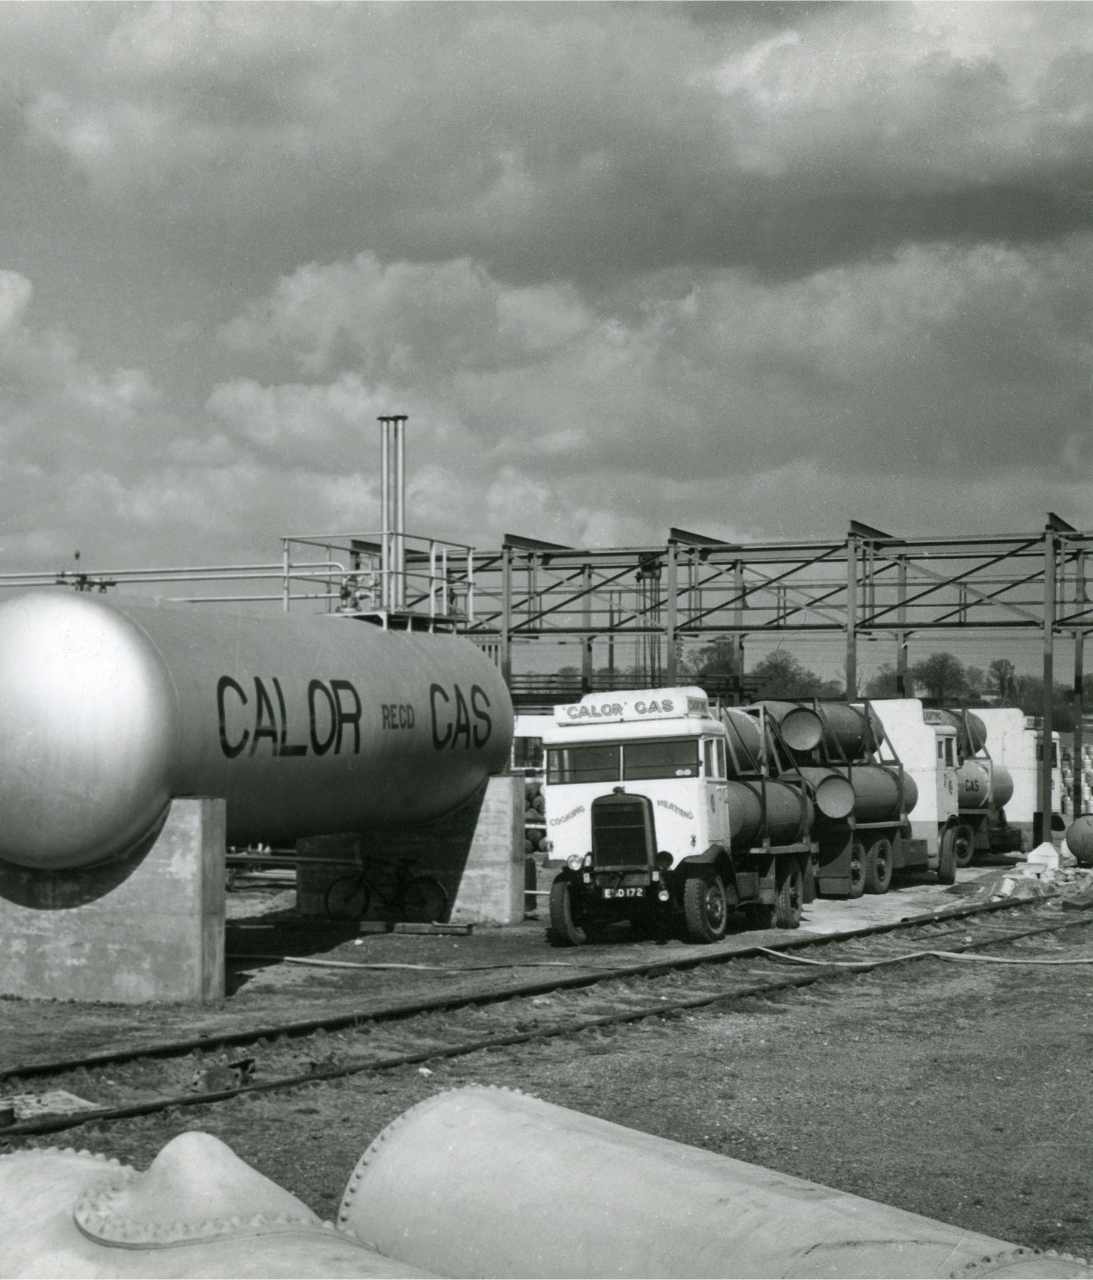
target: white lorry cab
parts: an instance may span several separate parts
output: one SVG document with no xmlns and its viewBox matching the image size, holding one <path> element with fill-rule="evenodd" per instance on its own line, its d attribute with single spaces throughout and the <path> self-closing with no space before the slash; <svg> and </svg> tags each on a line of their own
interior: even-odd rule
<svg viewBox="0 0 1093 1280">
<path fill-rule="evenodd" d="M 546 821 L 552 859 L 565 863 L 550 893 L 550 938 L 557 945 L 576 945 L 600 926 L 619 919 L 660 930 L 681 919 L 691 940 L 709 942 L 725 935 L 729 911 L 742 906 L 754 925 L 794 927 L 799 923 L 811 809 L 803 790 L 763 778 L 730 781 L 726 728 L 700 688 L 682 687 L 587 694 L 580 702 L 555 706 L 552 725 L 544 728 Z"/>
<path fill-rule="evenodd" d="M 988 750 L 991 757 L 1007 769 L 1012 781 L 1012 794 L 1005 805 L 1004 821 L 1015 833 L 1017 839 L 1002 848 L 1028 851 L 1034 843 L 1035 815 L 1039 812 L 1038 794 L 1043 735 L 1039 718 L 1026 715 L 1020 708 L 976 707 L 972 711 L 986 725 Z M 1057 833 L 1065 827 L 1063 816 L 1063 787 L 1060 757 L 1060 735 L 1054 732 L 1052 747 L 1052 786 L 1050 830 Z"/>
<path fill-rule="evenodd" d="M 953 883 L 956 867 L 970 861 L 973 833 L 960 822 L 958 731 L 950 715 L 924 707 L 920 699 L 880 699 L 870 702 L 881 721 L 887 739 L 916 788 L 917 800 L 910 808 L 906 834 L 896 869 L 937 871 L 942 883 Z"/>
</svg>

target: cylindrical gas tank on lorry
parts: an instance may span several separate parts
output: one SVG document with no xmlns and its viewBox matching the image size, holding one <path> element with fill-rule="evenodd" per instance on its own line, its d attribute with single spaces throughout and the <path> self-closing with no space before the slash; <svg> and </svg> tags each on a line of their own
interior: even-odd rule
<svg viewBox="0 0 1093 1280">
<path fill-rule="evenodd" d="M 808 783 L 818 817 L 836 821 L 846 819 L 855 811 L 855 792 L 844 771 L 825 766 L 809 766 L 805 765 L 796 770 Z M 782 777 L 791 778 L 793 773 Z"/>
<path fill-rule="evenodd" d="M 513 723 L 512 703 L 497 669 L 473 643 L 451 636 L 389 631 L 345 616 L 254 615 L 193 607 L 111 604 L 83 595 L 44 590 L 17 596 L 0 606 L 0 861 L 45 871 L 82 867 L 135 854 L 155 838 L 173 797 L 201 795 L 225 797 L 228 842 L 291 841 L 300 836 L 423 823 L 455 808 L 507 762 Z"/>
<path fill-rule="evenodd" d="M 721 708 L 720 719 L 726 730 L 728 750 L 735 767 L 730 762 L 730 773 L 751 773 L 757 771 L 762 755 L 762 737 L 758 720 L 747 712 L 738 708 Z"/>
<path fill-rule="evenodd" d="M 876 712 L 847 703 L 833 702 L 824 702 L 818 705 L 825 723 L 823 740 L 825 745 L 834 756 L 840 756 L 849 761 L 859 760 L 879 749 L 885 732 Z"/>
<path fill-rule="evenodd" d="M 804 753 L 810 751 L 820 743 L 823 737 L 824 724 L 819 714 L 810 707 L 796 702 L 767 699 L 757 704 L 778 724 L 782 739 L 792 751 Z"/>
<path fill-rule="evenodd" d="M 856 765 L 851 768 L 842 767 L 837 770 L 851 782 L 855 797 L 853 813 L 855 821 L 861 823 L 899 822 L 901 815 L 913 811 L 918 799 L 918 788 L 913 778 L 906 772 L 894 766 L 876 765 Z"/>
<path fill-rule="evenodd" d="M 985 748 L 988 736 L 987 728 L 982 718 L 973 712 L 963 709 L 941 709 L 936 713 L 947 723 L 952 724 L 957 731 L 957 750 L 962 757 L 973 757 Z"/>
<path fill-rule="evenodd" d="M 806 838 L 812 821 L 812 806 L 801 787 L 781 782 L 756 780 L 730 781 L 727 788 L 731 843 L 734 850 L 748 849 L 768 838 L 774 846 L 794 844 Z"/>
<path fill-rule="evenodd" d="M 1013 795 L 1013 780 L 1008 770 L 1003 766 L 989 759 L 966 759 L 956 773 L 960 811 L 977 812 L 1004 807 Z"/>
</svg>

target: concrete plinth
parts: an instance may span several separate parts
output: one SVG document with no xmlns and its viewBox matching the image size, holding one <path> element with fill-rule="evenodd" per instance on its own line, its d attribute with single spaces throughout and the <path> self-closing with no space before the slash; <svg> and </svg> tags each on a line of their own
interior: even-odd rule
<svg viewBox="0 0 1093 1280">
<path fill-rule="evenodd" d="M 513 924 L 523 919 L 525 876 L 523 822 L 524 786 L 522 777 L 505 775 L 493 778 L 459 809 L 427 825 L 411 829 L 374 831 L 351 835 L 321 837 L 298 844 L 298 909 L 302 915 L 323 915 L 326 890 L 332 880 L 348 872 L 323 858 L 360 858 L 369 884 L 374 888 L 371 905 L 363 919 L 390 919 L 398 866 L 435 879 L 445 886 L 452 904 L 449 919 L 454 923 Z"/>
<path fill-rule="evenodd" d="M 25 998 L 128 1003 L 208 1003 L 222 999 L 225 991 L 224 928 L 225 805 L 221 799 L 175 799 L 160 834 L 147 854 L 120 874 L 116 866 L 44 875 L 12 867 L 0 867 L 0 994 Z"/>
</svg>

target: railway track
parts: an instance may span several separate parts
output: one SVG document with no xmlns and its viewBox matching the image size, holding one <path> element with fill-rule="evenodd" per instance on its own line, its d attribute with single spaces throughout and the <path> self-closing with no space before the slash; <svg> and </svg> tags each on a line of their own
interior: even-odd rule
<svg viewBox="0 0 1093 1280">
<path fill-rule="evenodd" d="M 679 1016 L 687 1011 L 766 997 L 939 953 L 956 957 L 1093 924 L 1093 909 L 1063 913 L 1055 902 L 975 904 L 843 934 L 792 938 L 773 949 L 761 946 L 712 955 L 703 949 L 657 962 L 555 972 L 535 981 L 515 981 L 502 989 L 416 1000 L 371 1012 L 288 1023 L 222 1035 L 90 1054 L 83 1058 L 21 1064 L 0 1074 L 0 1093 L 19 1093 L 31 1078 L 43 1089 L 96 1094 L 91 1109 L 29 1118 L 0 1129 L 1 1140 L 54 1132 L 86 1124 L 103 1124 L 180 1107 L 212 1104 L 250 1094 L 294 1089 L 363 1072 L 378 1071 L 613 1028 L 645 1019 Z"/>
</svg>

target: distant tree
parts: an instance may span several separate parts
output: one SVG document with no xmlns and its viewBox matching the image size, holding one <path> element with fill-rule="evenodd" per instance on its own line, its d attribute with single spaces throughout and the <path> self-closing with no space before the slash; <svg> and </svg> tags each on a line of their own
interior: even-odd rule
<svg viewBox="0 0 1093 1280">
<path fill-rule="evenodd" d="M 969 665 L 964 668 L 965 689 L 964 694 L 966 700 L 980 702 L 985 694 L 987 679 L 986 673 L 979 667 Z"/>
<path fill-rule="evenodd" d="M 682 664 L 687 673 L 701 683 L 702 676 L 736 674 L 739 670 L 738 647 L 736 638 L 727 636 L 719 636 L 695 651 Z"/>
<path fill-rule="evenodd" d="M 812 671 L 803 667 L 793 655 L 783 650 L 776 650 L 757 663 L 749 674 L 758 684 L 757 697 L 762 698 L 774 697 L 791 698 L 818 697 L 834 698 L 842 696 L 843 689 L 839 682 L 824 679 Z"/>
<path fill-rule="evenodd" d="M 999 705 L 1011 705 L 1015 695 L 1015 686 L 1016 672 L 1013 662 L 1004 658 L 992 660 L 988 665 L 986 676 L 986 689 Z"/>
<path fill-rule="evenodd" d="M 938 652 L 931 655 L 911 668 L 911 675 L 917 685 L 922 687 L 930 697 L 942 703 L 957 700 L 965 694 L 967 686 L 963 664 L 952 653 Z"/>
<path fill-rule="evenodd" d="M 871 698 L 891 698 L 901 696 L 898 687 L 896 669 L 890 664 L 883 664 L 876 673 L 867 683 L 864 696 Z"/>
</svg>

